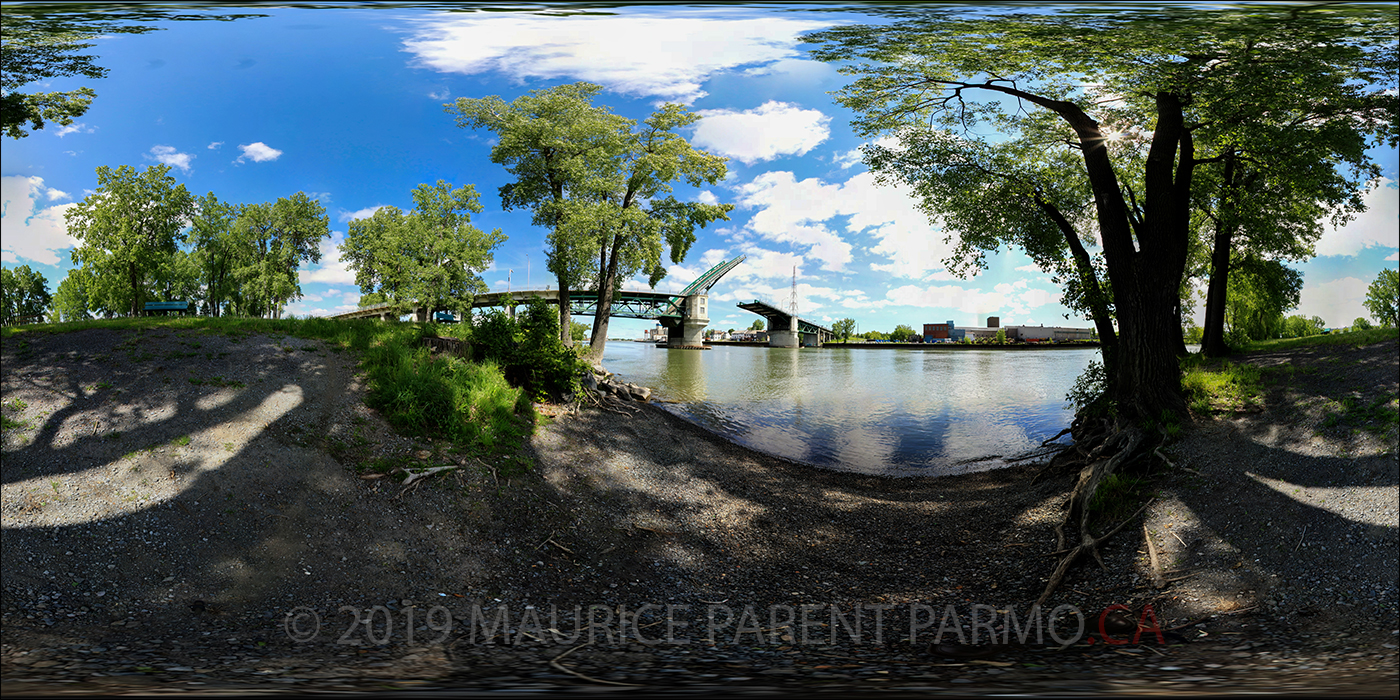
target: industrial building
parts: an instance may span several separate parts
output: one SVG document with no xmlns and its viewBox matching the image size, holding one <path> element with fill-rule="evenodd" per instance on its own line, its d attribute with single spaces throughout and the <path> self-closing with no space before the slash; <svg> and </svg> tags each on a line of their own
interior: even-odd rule
<svg viewBox="0 0 1400 700">
<path fill-rule="evenodd" d="M 1038 342 L 1062 342 L 1076 340 L 1093 340 L 1093 330 L 1088 328 L 1077 328 L 1037 326 L 1001 326 L 999 317 L 989 316 L 985 327 L 957 327 L 952 320 L 942 323 L 924 324 L 923 329 L 924 342 L 928 343 L 972 341 L 987 339 L 994 339 L 999 331 L 1004 332 L 1007 341 Z"/>
</svg>

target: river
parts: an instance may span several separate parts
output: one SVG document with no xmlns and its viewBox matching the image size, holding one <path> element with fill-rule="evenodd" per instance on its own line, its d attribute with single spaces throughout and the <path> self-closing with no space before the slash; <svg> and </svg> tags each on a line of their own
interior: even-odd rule
<svg viewBox="0 0 1400 700">
<path fill-rule="evenodd" d="M 668 350 L 643 342 L 609 341 L 604 357 L 605 367 L 630 382 L 653 388 L 668 410 L 743 445 L 778 456 L 826 468 L 882 475 L 945 475 L 1007 466 L 1003 458 L 1023 455 L 1068 426 L 1073 416 L 1063 398 L 1090 362 L 1100 358 L 1098 349 L 976 350 L 861 348 L 785 349 L 720 345 L 709 350 Z"/>
</svg>

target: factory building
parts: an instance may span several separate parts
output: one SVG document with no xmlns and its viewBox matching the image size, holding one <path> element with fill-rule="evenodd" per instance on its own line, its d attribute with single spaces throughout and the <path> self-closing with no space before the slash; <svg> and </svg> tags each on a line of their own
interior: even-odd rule
<svg viewBox="0 0 1400 700">
<path fill-rule="evenodd" d="M 960 342 L 965 339 L 973 341 L 994 339 L 999 331 L 1003 332 L 1007 341 L 1042 342 L 1062 342 L 1074 340 L 1092 340 L 1092 329 L 1080 328 L 1034 326 L 1001 326 L 999 317 L 989 315 L 986 327 L 957 327 L 952 320 L 942 323 L 924 324 L 923 329 L 924 342 L 930 343 Z"/>
</svg>

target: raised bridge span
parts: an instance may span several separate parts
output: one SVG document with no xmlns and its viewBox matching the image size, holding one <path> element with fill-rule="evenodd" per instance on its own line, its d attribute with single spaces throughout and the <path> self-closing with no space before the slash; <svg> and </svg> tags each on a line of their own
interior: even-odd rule
<svg viewBox="0 0 1400 700">
<path fill-rule="evenodd" d="M 655 319 L 668 329 L 667 347 L 682 348 L 704 348 L 703 333 L 708 323 L 708 291 L 723 276 L 747 258 L 742 255 L 711 268 L 680 292 L 665 292 L 620 290 L 614 293 L 610 317 Z M 472 308 L 504 306 L 512 312 L 515 306 L 522 305 L 537 297 L 554 304 L 559 304 L 559 290 L 515 290 L 482 294 L 474 297 Z M 597 291 L 580 290 L 569 292 L 570 314 L 597 316 L 599 296 Z M 385 320 L 396 320 L 398 316 L 390 303 L 366 307 L 332 317 L 337 319 L 378 318 Z"/>
</svg>

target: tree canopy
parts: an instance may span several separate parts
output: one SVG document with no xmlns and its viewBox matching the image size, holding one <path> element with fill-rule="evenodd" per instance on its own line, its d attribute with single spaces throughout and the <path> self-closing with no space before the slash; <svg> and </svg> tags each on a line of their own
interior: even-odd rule
<svg viewBox="0 0 1400 700">
<path fill-rule="evenodd" d="M 329 221 L 323 205 L 301 191 L 289 197 L 283 197 L 271 203 L 244 205 L 233 223 L 233 237 L 245 253 L 237 259 L 237 266 L 232 272 L 241 284 L 243 304 L 250 315 L 277 317 L 287 302 L 301 298 L 298 270 L 302 262 L 318 263 L 320 259 L 320 241 L 330 236 Z"/>
<path fill-rule="evenodd" d="M 479 275 L 492 264 L 492 251 L 507 238 L 497 229 L 488 234 L 470 224 L 470 214 L 483 211 L 473 185 L 456 188 L 441 179 L 435 185 L 421 184 L 413 190 L 414 209 L 406 213 L 394 207 L 382 207 L 368 218 L 351 221 L 341 252 L 363 293 L 395 304 L 400 314 L 416 308 L 421 310 L 420 320 L 425 320 L 433 310 L 469 311 L 474 296 L 488 290 Z"/>
<path fill-rule="evenodd" d="M 178 242 L 184 238 L 181 231 L 193 214 L 193 199 L 182 184 L 176 184 L 166 165 L 153 165 L 139 173 L 130 166 L 123 165 L 114 170 L 106 165 L 97 167 L 98 189 L 65 213 L 68 232 L 81 243 L 72 253 L 73 264 L 87 266 L 98 280 L 99 292 L 106 298 L 122 298 L 134 317 L 145 300 L 146 285 L 151 275 L 176 251 Z"/>
<path fill-rule="evenodd" d="M 31 269 L 27 264 L 16 268 L 0 268 L 0 325 L 10 325 L 37 318 L 41 320 L 52 301 L 46 278 L 40 273 Z"/>
<path fill-rule="evenodd" d="M 1369 286 L 1364 304 L 1379 324 L 1386 327 L 1394 328 L 1400 325 L 1400 279 L 1400 273 L 1393 269 L 1383 269 Z"/>
<path fill-rule="evenodd" d="M 571 289 L 590 287 L 600 293 L 590 344 L 591 357 L 600 358 L 606 342 L 613 293 L 621 287 L 619 281 L 644 272 L 653 286 L 666 275 L 661 259 L 663 248 L 669 248 L 671 261 L 679 264 L 695 239 L 695 230 L 726 217 L 733 205 L 681 201 L 671 195 L 673 182 L 683 179 L 694 186 L 716 182 L 726 174 L 725 158 L 694 149 L 677 132 L 700 118 L 679 104 L 665 104 L 639 125 L 591 103 L 602 87 L 591 83 L 577 83 L 529 93 L 508 104 L 499 98 L 461 99 L 447 107 L 461 127 L 488 128 L 500 137 L 490 156 L 519 178 L 499 190 L 504 208 L 527 207 L 534 211 L 534 223 L 550 227 L 548 262 L 560 285 L 561 328 L 569 329 L 566 305 Z"/>
</svg>

